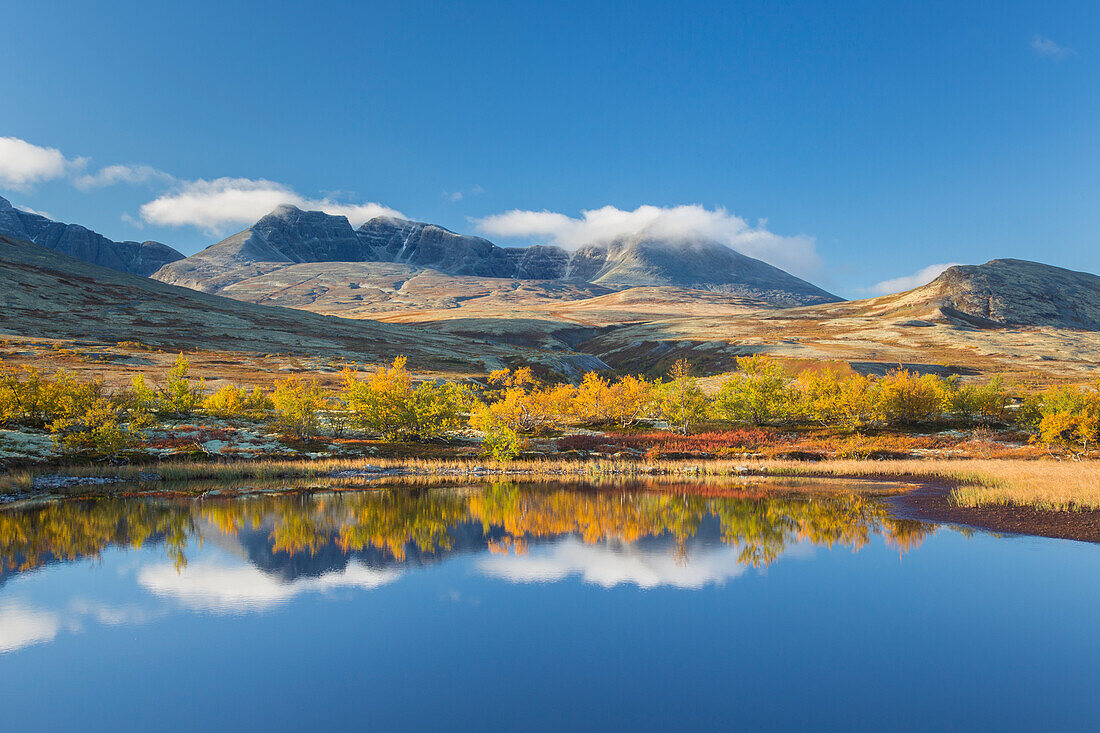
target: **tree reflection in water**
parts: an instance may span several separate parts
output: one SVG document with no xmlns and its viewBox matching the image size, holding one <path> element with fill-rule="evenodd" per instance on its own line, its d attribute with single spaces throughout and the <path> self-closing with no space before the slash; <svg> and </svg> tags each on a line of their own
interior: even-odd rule
<svg viewBox="0 0 1100 733">
<path fill-rule="evenodd" d="M 921 522 L 894 518 L 880 501 L 856 494 L 709 497 L 664 491 L 653 494 L 640 484 L 612 491 L 569 484 L 498 483 L 474 487 L 437 489 L 418 488 L 351 492 L 251 496 L 200 500 L 102 499 L 59 502 L 31 508 L 0 512 L 0 573 L 21 572 L 49 563 L 95 558 L 109 548 L 161 546 L 179 570 L 186 566 L 188 545 L 215 534 L 232 537 L 243 531 L 266 531 L 273 555 L 311 555 L 331 546 L 346 554 L 368 550 L 378 551 L 401 564 L 409 554 L 444 554 L 451 550 L 458 527 L 480 529 L 480 546 L 491 551 L 524 553 L 529 543 L 573 534 L 588 545 L 609 540 L 630 544 L 646 538 L 671 537 L 673 551 L 681 562 L 690 563 L 688 544 L 708 516 L 717 520 L 721 541 L 740 547 L 739 563 L 755 566 L 770 565 L 791 543 L 802 542 L 831 546 L 838 544 L 860 549 L 878 534 L 903 552 L 916 547 L 933 528 Z"/>
</svg>

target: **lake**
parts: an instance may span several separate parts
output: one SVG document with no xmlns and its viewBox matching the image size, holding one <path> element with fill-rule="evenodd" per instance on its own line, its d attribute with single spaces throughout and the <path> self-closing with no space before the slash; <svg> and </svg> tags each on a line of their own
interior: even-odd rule
<svg viewBox="0 0 1100 733">
<path fill-rule="evenodd" d="M 868 729 L 1095 729 L 1100 722 L 1100 551 L 1094 544 L 984 533 L 897 518 L 889 503 L 834 481 L 812 496 L 778 488 L 693 497 L 690 486 L 498 483 L 455 486 L 194 499 L 101 499 L 60 502 L 0 510 L 0 714 L 3 730 L 299 730 L 316 728 L 389 730 Z"/>
</svg>

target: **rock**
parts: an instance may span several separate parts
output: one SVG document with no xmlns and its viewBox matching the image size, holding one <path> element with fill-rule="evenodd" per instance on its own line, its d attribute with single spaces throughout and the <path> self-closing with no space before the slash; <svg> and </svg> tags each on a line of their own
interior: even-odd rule
<svg viewBox="0 0 1100 733">
<path fill-rule="evenodd" d="M 32 488 L 36 491 L 43 491 L 80 486 L 95 486 L 119 483 L 125 480 L 120 477 L 84 477 L 61 475 L 47 475 L 35 477 L 32 482 Z"/>
</svg>

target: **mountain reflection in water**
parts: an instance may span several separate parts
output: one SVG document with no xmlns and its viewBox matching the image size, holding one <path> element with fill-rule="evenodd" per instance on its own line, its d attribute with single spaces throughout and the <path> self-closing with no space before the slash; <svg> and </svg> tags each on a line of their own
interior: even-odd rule
<svg viewBox="0 0 1100 733">
<path fill-rule="evenodd" d="M 494 725 L 526 730 L 750 729 L 879 730 L 956 728 L 977 714 L 986 728 L 1090 730 L 1100 716 L 1094 623 L 1100 608 L 1100 557 L 1094 545 L 957 530 L 897 519 L 866 483 L 768 482 L 649 482 L 603 485 L 508 483 L 262 494 L 239 498 L 79 500 L 0 510 L 0 702 L 4 730 L 128 729 L 173 730 L 264 729 L 474 730 Z"/>
<path fill-rule="evenodd" d="M 186 573 L 190 547 L 209 542 L 228 549 L 279 584 L 356 569 L 363 583 L 385 581 L 410 568 L 437 561 L 455 553 L 488 552 L 487 571 L 501 577 L 546 579 L 568 574 L 563 565 L 577 565 L 594 552 L 623 556 L 664 556 L 672 566 L 687 569 L 721 546 L 732 565 L 761 566 L 771 563 L 793 544 L 864 546 L 876 533 L 903 551 L 918 545 L 931 526 L 892 517 L 879 501 L 853 494 L 788 497 L 718 498 L 639 491 L 595 491 L 573 486 L 498 483 L 479 487 L 254 496 L 208 500 L 102 499 L 62 502 L 0 513 L 0 585 L 14 574 L 53 564 L 97 557 L 109 548 L 161 547 L 176 574 Z M 558 570 L 541 561 L 526 569 L 523 561 L 532 546 L 564 541 L 572 557 L 560 557 Z M 511 562 L 492 562 L 493 555 L 511 555 Z"/>
</svg>

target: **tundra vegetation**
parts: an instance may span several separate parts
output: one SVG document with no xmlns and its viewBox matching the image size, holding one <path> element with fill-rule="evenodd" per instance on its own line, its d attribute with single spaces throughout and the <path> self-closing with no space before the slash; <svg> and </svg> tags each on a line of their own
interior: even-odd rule
<svg viewBox="0 0 1100 733">
<path fill-rule="evenodd" d="M 278 379 L 270 389 L 230 385 L 211 392 L 182 354 L 162 380 L 153 384 L 138 376 L 127 388 L 108 389 L 102 380 L 80 380 L 63 370 L 49 375 L 36 368 L 0 366 L 0 426 L 49 432 L 62 452 L 83 458 L 120 459 L 141 450 L 149 430 L 166 421 L 213 419 L 261 426 L 296 442 L 348 434 L 383 442 L 443 442 L 459 438 L 480 443 L 486 456 L 505 461 L 522 456 L 534 439 L 556 437 L 558 450 L 584 450 L 603 445 L 620 446 L 624 453 L 654 457 L 701 454 L 696 448 L 758 448 L 817 430 L 829 431 L 836 444 L 852 449 L 835 457 L 890 457 L 889 442 L 916 448 L 936 448 L 938 431 L 966 428 L 979 444 L 984 431 L 1013 431 L 1051 455 L 1080 459 L 1095 454 L 1100 436 L 1100 384 L 1063 386 L 1026 394 L 998 377 L 979 383 L 898 369 L 876 378 L 818 365 L 792 374 L 785 361 L 764 356 L 741 357 L 736 371 L 704 385 L 685 361 L 676 362 L 664 380 L 588 373 L 576 384 L 543 381 L 528 368 L 495 371 L 480 381 L 416 381 L 403 357 L 364 376 L 346 369 L 341 387 L 332 389 L 309 375 Z"/>
</svg>

